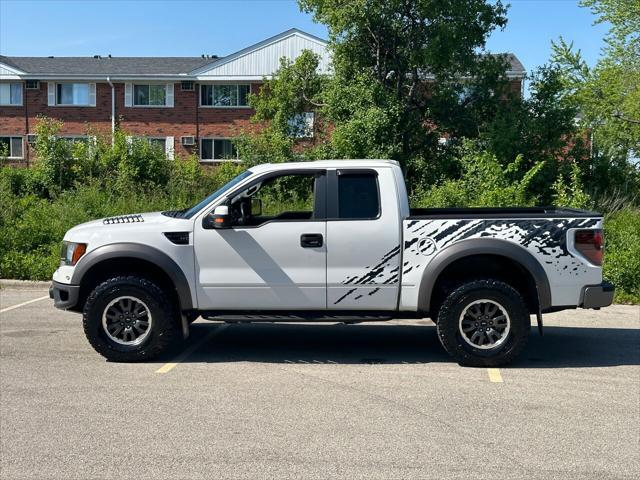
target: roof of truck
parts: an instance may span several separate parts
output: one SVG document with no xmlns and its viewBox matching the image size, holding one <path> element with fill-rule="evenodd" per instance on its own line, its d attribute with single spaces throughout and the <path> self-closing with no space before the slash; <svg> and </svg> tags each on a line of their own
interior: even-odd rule
<svg viewBox="0 0 640 480">
<path fill-rule="evenodd" d="M 370 159 L 358 159 L 350 160 L 338 159 L 336 160 L 323 160 L 308 162 L 293 162 L 268 164 L 260 164 L 250 168 L 251 172 L 258 173 L 266 171 L 314 168 L 372 168 L 384 166 L 399 166 L 398 162 L 394 160 Z"/>
</svg>

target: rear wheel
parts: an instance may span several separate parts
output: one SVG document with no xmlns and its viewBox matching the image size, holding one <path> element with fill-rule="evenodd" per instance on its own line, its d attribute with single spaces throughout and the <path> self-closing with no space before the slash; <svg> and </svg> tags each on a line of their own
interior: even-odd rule
<svg viewBox="0 0 640 480">
<path fill-rule="evenodd" d="M 508 364 L 525 348 L 530 331 L 530 321 L 527 307 L 520 293 L 506 283 L 495 280 L 476 280 L 461 285 L 447 295 L 440 307 L 437 318 L 437 331 L 442 345 L 449 354 L 462 365 L 482 367 L 498 366 Z"/>
<path fill-rule="evenodd" d="M 97 286 L 86 301 L 83 316 L 84 333 L 95 350 L 109 360 L 121 362 L 131 362 L 149 360 L 167 351 L 178 342 L 181 337 L 175 308 L 169 303 L 165 292 L 149 280 L 135 276 L 120 276 L 109 279 Z"/>
</svg>

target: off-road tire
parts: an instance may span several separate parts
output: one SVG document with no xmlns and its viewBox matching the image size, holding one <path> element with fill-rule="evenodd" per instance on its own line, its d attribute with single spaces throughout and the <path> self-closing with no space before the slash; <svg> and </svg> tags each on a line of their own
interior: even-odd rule
<svg viewBox="0 0 640 480">
<path fill-rule="evenodd" d="M 437 315 L 437 330 L 440 342 L 446 351 L 461 365 L 477 367 L 495 367 L 508 364 L 520 354 L 525 347 L 530 333 L 531 323 L 527 307 L 521 294 L 511 286 L 501 281 L 489 279 L 469 281 L 449 292 L 441 305 Z M 510 330 L 506 339 L 500 346 L 486 350 L 475 348 L 464 341 L 459 329 L 460 316 L 465 308 L 472 302 L 483 299 L 495 301 L 505 308 L 510 318 Z"/>
<path fill-rule="evenodd" d="M 116 276 L 101 283 L 90 294 L 85 304 L 83 312 L 83 326 L 86 337 L 94 349 L 108 360 L 116 362 L 133 362 L 148 361 L 166 352 L 179 343 L 182 338 L 179 319 L 176 314 L 176 308 L 168 300 L 168 295 L 159 287 L 152 282 L 144 278 L 136 276 Z M 140 345 L 122 345 L 111 340 L 103 329 L 102 320 L 103 311 L 111 301 L 121 296 L 130 296 L 140 299 L 147 305 L 152 317 L 149 333 Z"/>
</svg>

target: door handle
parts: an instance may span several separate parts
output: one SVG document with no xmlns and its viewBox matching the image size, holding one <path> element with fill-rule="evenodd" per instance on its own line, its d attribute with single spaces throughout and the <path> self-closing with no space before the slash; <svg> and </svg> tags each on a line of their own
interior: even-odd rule
<svg viewBox="0 0 640 480">
<path fill-rule="evenodd" d="M 323 238 L 322 234 L 302 234 L 300 238 L 300 243 L 301 247 L 306 248 L 318 248 L 323 246 Z"/>
</svg>

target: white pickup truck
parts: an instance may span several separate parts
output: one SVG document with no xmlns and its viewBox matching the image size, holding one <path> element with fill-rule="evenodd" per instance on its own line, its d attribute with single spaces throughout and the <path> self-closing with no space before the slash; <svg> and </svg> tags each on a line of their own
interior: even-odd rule
<svg viewBox="0 0 640 480">
<path fill-rule="evenodd" d="M 602 280 L 603 239 L 601 214 L 570 209 L 538 208 L 410 209 L 402 171 L 396 161 L 370 160 L 337 160 L 299 163 L 267 164 L 250 168 L 192 208 L 180 211 L 135 214 L 102 219 L 78 225 L 65 234 L 60 266 L 54 274 L 50 294 L 58 308 L 82 312 L 85 334 L 94 349 L 111 361 L 139 361 L 153 358 L 189 335 L 189 323 L 201 315 L 204 319 L 249 322 L 357 322 L 429 316 L 435 321 L 442 346 L 461 365 L 494 366 L 508 363 L 522 351 L 530 333 L 531 315 L 536 315 L 541 330 L 542 313 L 571 308 L 599 308 L 612 304 L 614 288 Z"/>
</svg>

